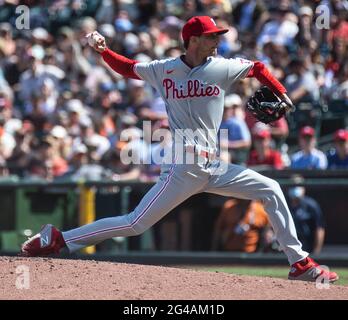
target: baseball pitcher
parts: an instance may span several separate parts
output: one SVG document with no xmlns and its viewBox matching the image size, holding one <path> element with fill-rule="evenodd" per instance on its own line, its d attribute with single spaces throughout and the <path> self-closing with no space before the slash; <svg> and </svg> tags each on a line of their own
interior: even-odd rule
<svg viewBox="0 0 348 320">
<path fill-rule="evenodd" d="M 180 57 L 141 63 L 118 54 L 107 48 L 104 37 L 96 31 L 87 35 L 89 45 L 93 47 L 113 70 L 125 77 L 144 80 L 157 90 L 165 102 L 171 131 L 173 136 L 188 129 L 198 134 L 185 136 L 183 154 L 193 154 L 200 160 L 193 163 L 178 160 L 179 154 L 175 153 L 171 164 L 163 165 L 159 180 L 143 198 L 133 212 L 126 215 L 102 219 L 69 231 L 62 232 L 51 225 L 45 225 L 39 233 L 24 243 L 22 247 L 22 254 L 28 256 L 42 256 L 60 252 L 65 247 L 71 252 L 96 244 L 106 239 L 121 236 L 125 237 L 139 235 L 152 226 L 174 208 L 191 196 L 197 193 L 205 192 L 251 200 L 261 200 L 272 224 L 276 237 L 288 259 L 290 266 L 289 279 L 296 280 L 315 281 L 320 276 L 331 282 L 338 280 L 338 274 L 323 269 L 304 252 L 297 236 L 293 220 L 281 188 L 277 182 L 254 171 L 234 164 L 222 164 L 216 155 L 217 149 L 217 135 L 222 119 L 225 93 L 233 82 L 248 77 L 255 77 L 268 88 L 259 90 L 248 102 L 248 110 L 262 122 L 269 123 L 285 115 L 293 107 L 285 89 L 272 75 L 262 62 L 242 59 L 227 59 L 216 56 L 220 35 L 229 31 L 217 27 L 213 19 L 207 16 L 196 16 L 187 21 L 182 30 L 182 36 L 186 53 Z"/>
</svg>

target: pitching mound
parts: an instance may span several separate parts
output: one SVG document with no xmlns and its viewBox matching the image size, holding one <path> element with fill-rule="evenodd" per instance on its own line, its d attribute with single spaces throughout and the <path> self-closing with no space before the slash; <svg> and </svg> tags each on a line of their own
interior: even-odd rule
<svg viewBox="0 0 348 320">
<path fill-rule="evenodd" d="M 306 299 L 348 299 L 348 287 L 335 285 L 330 285 L 329 289 L 316 289 L 316 284 L 263 277 L 241 276 L 222 273 L 206 272 L 165 267 L 78 260 L 69 260 L 45 258 L 26 258 L 0 257 L 0 299 L 114 299 L 121 300 L 166 299 L 197 300 L 206 299 L 210 300 L 217 299 Z"/>
</svg>

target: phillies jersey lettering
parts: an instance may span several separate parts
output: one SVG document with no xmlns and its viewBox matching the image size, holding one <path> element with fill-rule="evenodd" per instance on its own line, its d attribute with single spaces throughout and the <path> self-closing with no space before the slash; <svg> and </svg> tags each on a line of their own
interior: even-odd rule
<svg viewBox="0 0 348 320">
<path fill-rule="evenodd" d="M 167 78 L 163 80 L 163 86 L 165 89 L 166 94 L 166 98 L 179 99 L 184 99 L 190 97 L 190 98 L 197 97 L 213 96 L 213 95 L 217 96 L 220 94 L 220 90 L 218 86 L 214 85 L 215 86 L 205 84 L 199 80 L 189 80 L 185 83 L 181 84 L 178 84 L 174 81 Z"/>
</svg>

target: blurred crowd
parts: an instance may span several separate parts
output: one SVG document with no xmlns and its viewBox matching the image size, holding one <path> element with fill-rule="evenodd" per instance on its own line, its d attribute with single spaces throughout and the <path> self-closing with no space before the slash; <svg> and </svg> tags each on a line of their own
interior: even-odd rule
<svg viewBox="0 0 348 320">
<path fill-rule="evenodd" d="M 180 31 L 186 20 L 195 15 L 208 15 L 214 18 L 218 26 L 230 29 L 221 39 L 217 54 L 227 58 L 240 57 L 262 61 L 285 86 L 296 107 L 307 105 L 314 109 L 333 102 L 348 103 L 348 1 L 332 0 L 313 1 L 267 0 L 118 0 L 51 0 L 0 0 L 0 173 L 3 178 L 14 177 L 33 180 L 73 179 L 152 180 L 158 176 L 159 166 L 152 162 L 152 150 L 164 148 L 170 138 L 149 145 L 142 138 L 143 120 L 150 121 L 153 129 L 168 128 L 164 102 L 149 85 L 140 80 L 128 80 L 113 72 L 86 43 L 86 34 L 97 29 L 106 39 L 108 47 L 119 53 L 142 62 L 177 56 L 184 52 Z M 285 118 L 269 126 L 258 124 L 245 110 L 245 102 L 260 85 L 256 79 L 247 79 L 232 85 L 225 99 L 225 111 L 222 127 L 229 129 L 228 142 L 228 161 L 258 167 L 309 169 L 348 168 L 348 131 L 343 127 L 338 128 L 333 136 L 331 148 L 323 151 L 317 149 L 316 142 L 319 134 L 310 114 L 300 122 L 296 153 L 289 154 L 287 140 L 290 126 Z M 23 4 L 30 8 L 30 29 L 16 29 L 16 7 Z M 120 159 L 122 150 L 133 150 L 136 158 L 148 160 L 146 165 L 125 164 Z M 328 9 L 329 17 L 322 16 L 316 9 L 321 5 Z M 322 23 L 328 21 L 328 28 L 320 28 L 319 19 Z M 120 140 L 121 132 L 129 138 L 127 142 Z"/>
</svg>

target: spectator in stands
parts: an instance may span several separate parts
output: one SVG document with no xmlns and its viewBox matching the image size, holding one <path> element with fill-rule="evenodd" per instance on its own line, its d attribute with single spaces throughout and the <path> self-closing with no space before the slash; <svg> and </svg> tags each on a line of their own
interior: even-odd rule
<svg viewBox="0 0 348 320">
<path fill-rule="evenodd" d="M 186 21 L 193 17 L 198 15 L 202 12 L 201 9 L 199 1 L 193 0 L 183 0 L 183 5 L 182 3 L 183 11 L 180 16 L 182 20 L 182 21 Z"/>
<path fill-rule="evenodd" d="M 163 120 L 167 119 L 167 114 L 165 105 L 164 101 L 160 95 L 156 94 L 155 93 L 155 97 L 150 106 L 150 108 L 144 107 L 142 109 L 140 116 L 143 119 L 154 121 L 159 120 Z"/>
<path fill-rule="evenodd" d="M 121 159 L 121 151 L 116 148 L 115 149 L 111 149 L 104 155 L 102 161 L 101 159 L 101 164 L 107 169 L 106 174 L 108 179 L 111 179 L 115 181 L 137 181 L 141 180 L 141 166 L 132 163 L 128 164 L 124 163 Z"/>
<path fill-rule="evenodd" d="M 0 23 L 0 52 L 2 52 L 5 57 L 8 57 L 14 54 L 16 48 L 16 44 L 14 40 L 13 39 L 13 29 L 11 24 L 7 22 L 2 22 L 4 23 Z"/>
<path fill-rule="evenodd" d="M 86 145 L 90 152 L 91 160 L 94 162 L 98 162 L 109 149 L 110 147 L 110 142 L 106 137 L 102 136 L 95 131 L 95 127 L 94 123 L 90 120 L 85 120 L 80 122 L 80 136 L 75 138 L 73 141 L 73 146 L 82 144 Z"/>
<path fill-rule="evenodd" d="M 66 126 L 65 127 L 68 132 L 69 135 L 75 138 L 76 137 L 80 136 L 81 132 L 80 123 L 85 119 L 90 117 L 86 117 L 84 108 L 82 103 L 81 100 L 77 99 L 70 99 L 72 100 L 68 100 L 66 104 L 67 116 Z"/>
<path fill-rule="evenodd" d="M 325 236 L 325 228 L 323 216 L 321 209 L 318 203 L 312 198 L 305 196 L 305 187 L 298 186 L 290 189 L 288 194 L 290 199 L 289 204 L 289 208 L 292 214 L 296 228 L 299 240 L 300 240 L 305 251 L 319 255 L 323 245 Z"/>
<path fill-rule="evenodd" d="M 266 128 L 261 128 L 253 133 L 253 139 L 254 149 L 250 153 L 247 163 L 248 166 L 253 166 L 253 168 L 260 167 L 267 169 L 275 169 L 279 170 L 284 168 L 284 163 L 283 163 L 281 154 L 279 151 L 272 149 L 271 144 L 271 135 L 270 131 Z"/>
<path fill-rule="evenodd" d="M 277 43 L 272 40 L 274 39 L 270 39 L 263 45 L 262 50 L 259 50 L 258 55 L 259 59 L 266 64 L 269 65 L 273 73 L 279 78 L 283 79 L 285 75 L 284 72 L 285 71 L 290 59 L 288 50 L 287 50 L 286 46 Z"/>
<path fill-rule="evenodd" d="M 331 42 L 338 38 L 343 40 L 347 45 L 348 41 L 348 29 L 347 12 L 347 4 L 344 4 L 346 7 L 341 7 L 341 8 L 334 6 L 333 10 L 330 12 L 333 13 L 330 17 L 330 28 L 328 32 L 328 41 Z M 345 1 L 333 1 L 331 2 L 336 2 L 336 5 L 339 6 Z M 340 4 L 338 3 L 343 2 Z"/>
<path fill-rule="evenodd" d="M 116 125 L 115 120 L 117 116 L 117 112 L 116 110 L 122 103 L 122 98 L 121 94 L 119 90 L 113 89 L 113 83 L 104 83 L 101 87 L 101 92 L 98 96 L 95 102 L 95 106 L 96 108 L 93 113 L 95 119 L 96 119 L 99 126 L 99 134 L 105 137 L 110 137 L 116 133 Z"/>
<path fill-rule="evenodd" d="M 5 126 L 6 122 L 3 116 L 1 114 L 0 116 L 0 159 L 6 160 L 7 159 L 12 155 L 13 150 L 16 146 L 16 142 L 12 135 L 5 131 Z"/>
<path fill-rule="evenodd" d="M 68 164 L 66 160 L 64 159 L 60 153 L 59 149 L 56 148 L 56 139 L 51 136 L 46 136 L 42 142 L 41 142 L 37 151 L 37 155 L 40 159 L 48 162 L 51 164 L 51 168 L 53 177 L 57 177 L 63 175 L 68 169 Z"/>
<path fill-rule="evenodd" d="M 54 88 L 54 81 L 49 78 L 43 80 L 43 82 L 40 87 L 40 95 L 42 99 L 41 108 L 44 114 L 50 115 L 54 113 L 57 103 L 58 93 Z"/>
<path fill-rule="evenodd" d="M 15 119 L 14 121 L 13 107 L 11 99 L 8 96 L 5 91 L 1 91 L 1 88 L 0 90 L 0 114 L 4 119 L 6 123 L 5 122 L 5 127 L 7 128 L 10 124 L 12 122 L 16 122 L 20 121 L 19 119 Z M 7 132 L 8 131 L 9 132 L 10 131 L 6 129 Z"/>
<path fill-rule="evenodd" d="M 269 16 L 268 12 L 263 2 L 258 0 L 243 0 L 238 2 L 232 12 L 233 20 L 234 23 L 237 27 L 239 32 L 253 32 L 253 30 L 261 30 L 261 28 Z"/>
<path fill-rule="evenodd" d="M 54 149 L 54 154 L 59 154 L 62 158 L 66 159 L 69 157 L 71 148 L 72 142 L 71 136 L 68 135 L 67 131 L 64 127 L 60 125 L 56 125 L 51 129 L 49 133 L 49 137 L 51 138 L 51 143 Z"/>
<path fill-rule="evenodd" d="M 180 31 L 184 23 L 183 21 L 174 16 L 166 16 L 160 24 L 160 28 L 163 33 L 162 34 L 166 39 L 166 41 L 162 41 L 162 47 L 165 51 L 171 47 L 178 46 L 180 45 L 179 41 L 180 37 Z M 146 41 L 143 48 L 140 45 L 139 52 L 140 52 L 144 53 L 151 57 L 151 52 L 150 48 L 151 42 L 147 41 L 148 43 L 147 49 L 146 46 Z M 140 43 L 145 42 L 140 37 Z M 153 49 L 153 45 L 152 43 L 152 47 Z"/>
<path fill-rule="evenodd" d="M 298 44 L 303 51 L 304 48 L 308 52 L 313 52 L 318 46 L 319 34 L 319 30 L 313 22 L 313 9 L 309 6 L 303 6 L 298 9 L 299 17 L 299 31 L 296 37 Z"/>
<path fill-rule="evenodd" d="M 7 163 L 11 174 L 14 174 L 23 177 L 25 170 L 30 162 L 31 156 L 31 147 L 32 135 L 27 133 L 27 135 L 24 130 L 19 130 L 14 133 L 15 142 L 15 146 L 11 155 L 7 160 Z"/>
<path fill-rule="evenodd" d="M 142 80 L 130 79 L 129 82 L 129 94 L 128 96 L 129 98 L 127 111 L 133 113 L 142 119 L 143 115 L 144 109 L 147 110 L 151 108 L 152 98 L 153 97 L 149 97 L 148 91 L 146 89 L 146 83 Z"/>
<path fill-rule="evenodd" d="M 251 146 L 251 138 L 250 133 L 245 121 L 245 114 L 244 110 L 242 106 L 242 100 L 239 95 L 235 94 L 231 94 L 225 97 L 225 107 L 223 116 L 223 120 L 221 124 L 220 129 L 228 129 L 228 145 L 223 145 L 226 143 L 221 140 L 221 146 L 227 148 L 228 148 L 230 158 L 229 162 L 237 164 L 245 164 L 250 146 Z"/>
<path fill-rule="evenodd" d="M 309 70 L 311 62 L 300 57 L 296 57 L 290 61 L 289 68 L 289 73 L 285 80 L 285 85 L 288 91 L 289 96 L 296 106 L 299 102 L 308 102 L 313 103 L 319 101 L 319 88 L 313 73 Z"/>
<path fill-rule="evenodd" d="M 252 253 L 261 248 L 265 248 L 271 245 L 268 241 L 273 238 L 269 236 L 270 226 L 269 221 L 266 213 L 261 203 L 256 201 L 232 199 L 225 202 L 215 224 L 212 243 L 212 250 L 236 251 Z M 267 232 L 268 234 L 266 238 L 264 236 Z"/>
<path fill-rule="evenodd" d="M 345 42 L 342 38 L 335 38 L 332 43 L 330 55 L 329 56 L 326 60 L 325 67 L 327 72 L 326 76 L 328 84 L 334 83 L 347 59 L 347 46 Z"/>
<path fill-rule="evenodd" d="M 270 21 L 265 24 L 261 32 L 258 37 L 257 42 L 260 47 L 261 47 L 267 42 L 271 39 L 276 43 L 282 45 L 288 46 L 293 44 L 295 38 L 299 30 L 297 23 L 297 18 L 294 19 L 293 15 L 290 15 L 290 10 L 289 5 L 284 2 L 282 4 L 278 4 L 269 10 L 271 17 Z"/>
<path fill-rule="evenodd" d="M 33 127 L 34 134 L 39 138 L 40 138 L 44 135 L 45 135 L 47 128 L 49 125 L 49 118 L 47 114 L 46 115 L 42 107 L 42 97 L 38 94 L 40 93 L 34 93 L 29 101 L 30 101 L 26 108 L 26 110 L 28 110 L 25 114 L 23 118 L 26 122 L 30 123 Z"/>
<path fill-rule="evenodd" d="M 56 66 L 50 65 L 44 65 L 42 62 L 45 53 L 40 51 L 42 50 L 37 50 L 37 47 L 31 47 L 28 52 L 29 57 L 29 61 L 28 68 L 25 72 L 21 74 L 20 79 L 20 96 L 23 101 L 24 102 L 30 99 L 32 95 L 39 92 L 42 85 L 46 79 L 51 79 L 54 83 L 54 88 L 59 88 L 59 80 L 62 80 L 65 76 L 65 72 Z"/>
<path fill-rule="evenodd" d="M 331 91 L 332 95 L 332 98 L 335 99 L 340 100 L 340 103 L 347 105 L 348 105 L 348 60 L 346 60 L 343 65 L 343 67 L 341 64 L 340 70 L 337 76 L 337 80 L 333 87 Z"/>
<path fill-rule="evenodd" d="M 226 0 L 206 0 L 204 1 L 200 1 L 202 5 L 202 9 L 210 16 L 215 17 L 222 17 L 226 15 L 227 13 L 231 13 L 231 5 L 230 1 Z"/>
<path fill-rule="evenodd" d="M 8 179 L 9 175 L 9 169 L 7 165 L 6 161 L 2 160 L 0 160 L 0 181 L 6 181 Z"/>
<path fill-rule="evenodd" d="M 111 180 L 113 176 L 113 172 L 110 170 L 102 166 L 101 164 L 91 161 L 89 153 L 91 152 L 85 144 L 73 144 L 71 156 L 69 163 L 69 169 L 64 175 L 60 176 L 58 180 L 70 180 L 76 182 L 82 180 L 80 179 L 87 180 L 97 181 L 106 180 Z"/>
<path fill-rule="evenodd" d="M 291 168 L 296 169 L 326 169 L 327 165 L 327 159 L 324 153 L 316 148 L 316 140 L 314 127 L 306 126 L 301 128 L 299 138 L 299 143 L 301 150 L 294 154 L 291 158 Z"/>
<path fill-rule="evenodd" d="M 330 149 L 327 156 L 328 160 L 328 168 L 331 169 L 344 169 L 348 168 L 348 130 L 344 129 L 340 129 L 335 132 L 334 137 L 334 148 Z"/>
<path fill-rule="evenodd" d="M 48 182 L 53 180 L 52 167 L 52 163 L 48 160 L 44 160 L 37 158 L 39 157 L 33 156 L 29 162 L 26 174 L 25 175 L 24 180 L 33 182 L 38 181 L 44 181 Z"/>
<path fill-rule="evenodd" d="M 217 54 L 226 58 L 230 57 L 236 52 L 240 49 L 240 43 L 238 37 L 238 33 L 237 29 L 233 26 L 230 25 L 226 20 L 222 19 L 216 19 L 216 23 L 218 28 L 224 29 L 228 29 L 230 31 L 220 36 L 222 37 L 221 38 L 219 43 L 217 50 Z"/>
<path fill-rule="evenodd" d="M 65 173 L 64 177 L 70 176 L 84 165 L 88 164 L 88 158 L 87 154 L 88 150 L 86 146 L 84 144 L 80 144 L 80 145 L 75 144 L 71 149 L 71 153 L 69 157 L 69 168 L 67 172 Z"/>
<path fill-rule="evenodd" d="M 283 117 L 276 121 L 275 121 L 270 125 L 266 125 L 268 131 L 269 129 L 271 136 L 271 138 L 274 140 L 276 149 L 280 149 L 281 148 L 289 134 L 289 127 L 286 119 Z M 259 129 L 258 126 L 260 124 L 251 113 L 247 112 L 246 115 L 245 120 L 250 131 L 250 132 L 254 132 L 254 131 Z"/>
</svg>

